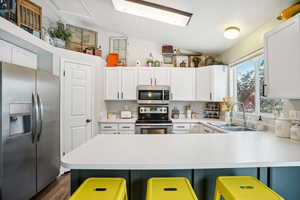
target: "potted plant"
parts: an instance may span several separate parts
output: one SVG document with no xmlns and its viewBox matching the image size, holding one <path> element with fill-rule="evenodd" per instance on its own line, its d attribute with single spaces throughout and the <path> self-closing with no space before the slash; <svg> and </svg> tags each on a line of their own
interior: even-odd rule
<svg viewBox="0 0 300 200">
<path fill-rule="evenodd" d="M 66 42 L 69 42 L 70 36 L 71 38 L 71 33 L 65 29 L 63 24 L 59 23 L 57 23 L 57 27 L 51 29 L 50 31 L 50 35 L 53 39 L 54 46 L 61 48 L 66 48 Z"/>
<path fill-rule="evenodd" d="M 195 58 L 194 56 L 192 60 L 194 64 L 194 67 L 199 67 L 200 61 L 201 63 L 201 58 L 197 56 L 195 56 Z"/>
</svg>

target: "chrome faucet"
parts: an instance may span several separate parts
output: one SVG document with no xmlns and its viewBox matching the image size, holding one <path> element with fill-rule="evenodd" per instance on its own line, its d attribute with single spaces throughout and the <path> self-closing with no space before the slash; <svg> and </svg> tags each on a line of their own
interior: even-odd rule
<svg viewBox="0 0 300 200">
<path fill-rule="evenodd" d="M 233 109 L 235 105 L 240 105 L 242 107 L 243 115 L 243 124 L 244 128 L 247 128 L 247 125 L 245 112 L 245 108 L 243 103 L 233 103 L 231 107 L 230 114 L 230 122 L 232 126 L 233 122 Z"/>
</svg>

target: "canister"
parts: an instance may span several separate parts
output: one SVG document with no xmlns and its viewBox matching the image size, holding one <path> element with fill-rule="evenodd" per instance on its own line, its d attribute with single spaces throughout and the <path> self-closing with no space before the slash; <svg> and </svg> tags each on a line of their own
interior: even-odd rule
<svg viewBox="0 0 300 200">
<path fill-rule="evenodd" d="M 285 118 L 278 118 L 277 120 L 276 118 L 275 127 L 275 132 L 276 136 L 286 138 L 290 138 L 290 133 L 291 123 L 289 119 Z"/>
</svg>

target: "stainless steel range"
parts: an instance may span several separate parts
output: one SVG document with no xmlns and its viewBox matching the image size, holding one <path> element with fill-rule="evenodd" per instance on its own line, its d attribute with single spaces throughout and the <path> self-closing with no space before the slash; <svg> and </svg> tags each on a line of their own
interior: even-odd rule
<svg viewBox="0 0 300 200">
<path fill-rule="evenodd" d="M 160 98 L 155 98 L 156 100 L 155 101 L 151 100 L 147 100 L 145 99 L 141 101 L 139 101 L 138 112 L 138 119 L 136 122 L 136 134 L 168 134 L 172 133 L 173 125 L 171 120 L 170 119 L 168 100 L 164 99 L 163 95 L 164 97 L 165 95 L 170 93 L 161 91 L 160 95 L 157 95 L 157 97 L 160 96 Z M 138 87 L 138 93 L 142 96 L 146 97 L 147 95 L 145 95 L 141 93 L 146 93 L 145 88 L 145 86 L 141 87 Z M 153 96 L 152 95 L 156 96 L 154 93 L 158 94 L 160 92 L 154 92 L 156 88 L 152 88 L 151 92 L 149 89 L 150 94 L 148 95 Z M 161 90 L 162 86 L 161 86 L 154 86 Z M 169 91 L 169 87 L 164 86 L 164 88 L 168 88 Z M 143 91 L 139 90 L 139 89 L 143 88 Z"/>
</svg>

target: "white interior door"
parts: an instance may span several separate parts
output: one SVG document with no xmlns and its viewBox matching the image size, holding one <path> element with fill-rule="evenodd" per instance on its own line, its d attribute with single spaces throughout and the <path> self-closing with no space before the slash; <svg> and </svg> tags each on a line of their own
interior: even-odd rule
<svg viewBox="0 0 300 200">
<path fill-rule="evenodd" d="M 84 143 L 92 137 L 92 124 L 93 114 L 92 109 L 93 89 L 93 78 L 92 76 L 94 68 L 91 66 L 67 61 L 64 63 L 65 75 L 64 101 L 63 112 L 64 118 L 63 129 L 65 134 L 65 151 L 66 153 L 74 149 Z"/>
</svg>

